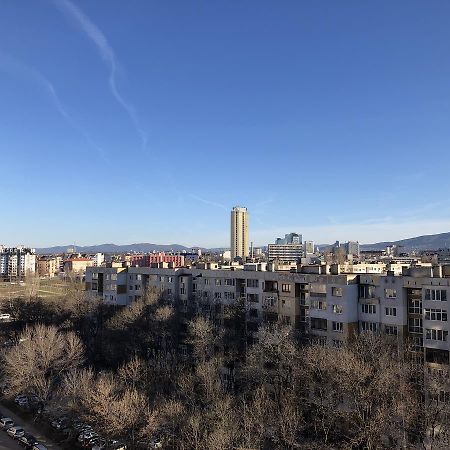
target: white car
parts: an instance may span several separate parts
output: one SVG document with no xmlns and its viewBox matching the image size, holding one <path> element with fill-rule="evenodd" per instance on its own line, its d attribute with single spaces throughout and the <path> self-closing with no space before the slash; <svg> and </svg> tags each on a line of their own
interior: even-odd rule
<svg viewBox="0 0 450 450">
<path fill-rule="evenodd" d="M 14 422 L 11 418 L 5 417 L 4 417 L 0 419 L 0 428 L 6 430 L 14 426 Z"/>
<path fill-rule="evenodd" d="M 11 437 L 15 439 L 19 439 L 18 438 L 23 436 L 25 432 L 25 430 L 20 426 L 14 426 L 12 427 L 7 429 L 7 434 Z"/>
</svg>

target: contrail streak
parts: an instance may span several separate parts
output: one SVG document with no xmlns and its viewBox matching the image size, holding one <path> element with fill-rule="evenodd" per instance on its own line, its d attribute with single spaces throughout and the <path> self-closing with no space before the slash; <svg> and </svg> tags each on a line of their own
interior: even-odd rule
<svg viewBox="0 0 450 450">
<path fill-rule="evenodd" d="M 72 117 L 67 111 L 60 99 L 52 83 L 42 73 L 35 69 L 4 55 L 0 55 L 0 69 L 7 72 L 16 74 L 39 85 L 49 96 L 55 108 L 68 124 L 81 134 L 89 145 L 94 149 L 107 161 L 108 161 L 104 150 L 95 143 L 83 127 L 81 127 Z"/>
<path fill-rule="evenodd" d="M 108 85 L 112 94 L 115 99 L 126 112 L 130 118 L 141 140 L 142 150 L 146 150 L 148 139 L 146 131 L 142 127 L 134 106 L 123 97 L 118 90 L 116 81 L 117 63 L 114 51 L 110 45 L 106 37 L 100 29 L 75 5 L 69 0 L 54 0 L 56 5 L 64 14 L 75 22 L 81 30 L 94 44 L 97 48 L 101 57 L 108 67 L 109 71 Z"/>
</svg>

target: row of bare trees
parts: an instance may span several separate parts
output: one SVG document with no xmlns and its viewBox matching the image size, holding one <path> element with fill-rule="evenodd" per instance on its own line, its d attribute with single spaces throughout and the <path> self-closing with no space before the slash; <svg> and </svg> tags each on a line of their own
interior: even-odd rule
<svg viewBox="0 0 450 450">
<path fill-rule="evenodd" d="M 340 349 L 325 347 L 299 345 L 290 328 L 278 326 L 260 328 L 258 341 L 250 346 L 243 345 L 246 336 L 239 307 L 223 312 L 221 322 L 198 314 L 198 310 L 187 313 L 156 291 L 151 291 L 130 306 L 118 309 L 87 300 L 79 289 L 72 285 L 66 297 L 57 301 L 31 298 L 14 303 L 18 332 L 15 345 L 2 353 L 2 376 L 9 385 L 9 395 L 23 392 L 36 395 L 48 411 L 56 415 L 69 414 L 91 423 L 105 434 L 126 440 L 132 449 L 139 441 L 161 437 L 168 449 L 326 449 L 449 448 L 448 403 L 439 395 L 443 380 L 436 382 L 436 396 L 425 391 L 418 375 L 423 369 L 393 342 L 372 334 L 357 335 L 352 343 Z"/>
</svg>

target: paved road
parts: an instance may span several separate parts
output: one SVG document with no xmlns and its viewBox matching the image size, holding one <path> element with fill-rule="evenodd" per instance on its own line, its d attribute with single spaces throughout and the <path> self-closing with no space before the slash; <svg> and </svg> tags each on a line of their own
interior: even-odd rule
<svg viewBox="0 0 450 450">
<path fill-rule="evenodd" d="M 39 424 L 33 423 L 28 423 L 23 420 L 2 404 L 0 404 L 0 409 L 3 414 L 7 415 L 17 424 L 21 425 L 25 430 L 33 435 L 38 441 L 46 446 L 50 450 L 61 450 L 60 447 L 53 443 L 49 442 L 49 440 L 43 436 L 39 429 Z M 10 438 L 4 430 L 0 430 L 0 450 L 21 449 L 23 450 L 14 439 Z"/>
<path fill-rule="evenodd" d="M 5 431 L 0 431 L 0 450 L 21 449 L 23 450 L 23 447 L 20 447 L 17 442 L 8 436 Z"/>
</svg>

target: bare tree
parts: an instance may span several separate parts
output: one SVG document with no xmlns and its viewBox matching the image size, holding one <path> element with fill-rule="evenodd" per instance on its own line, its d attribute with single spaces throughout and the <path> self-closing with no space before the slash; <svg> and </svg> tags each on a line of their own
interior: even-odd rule
<svg viewBox="0 0 450 450">
<path fill-rule="evenodd" d="M 82 364 L 84 357 L 84 350 L 80 339 L 72 332 L 65 333 L 61 332 L 54 326 L 34 325 L 36 326 L 27 327 L 21 335 L 18 344 L 13 347 L 5 354 L 3 371 L 10 386 L 10 394 L 16 394 L 22 392 L 34 393 L 43 403 L 48 403 L 51 399 L 54 392 L 66 373 L 77 368 Z"/>
</svg>

